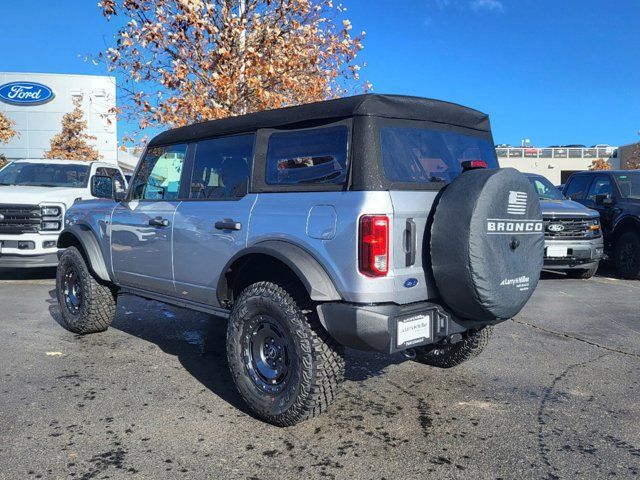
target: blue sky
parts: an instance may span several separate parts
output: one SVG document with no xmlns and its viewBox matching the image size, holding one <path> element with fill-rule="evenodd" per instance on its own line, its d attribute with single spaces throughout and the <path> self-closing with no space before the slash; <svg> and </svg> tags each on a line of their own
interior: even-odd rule
<svg viewBox="0 0 640 480">
<path fill-rule="evenodd" d="M 640 1 L 629 0 L 343 0 L 355 31 L 367 30 L 363 57 L 369 63 L 362 76 L 372 82 L 376 92 L 409 94 L 449 100 L 477 108 L 490 114 L 496 143 L 518 144 L 522 138 L 530 138 L 535 145 L 608 143 L 614 145 L 638 141 L 640 126 Z M 104 74 L 103 68 L 84 61 L 85 56 L 102 50 L 109 42 L 113 26 L 104 20 L 96 6 L 97 0 L 67 0 L 54 9 L 46 0 L 2 0 L 0 7 L 0 71 Z M 118 134 L 126 134 L 126 125 L 121 125 Z"/>
</svg>

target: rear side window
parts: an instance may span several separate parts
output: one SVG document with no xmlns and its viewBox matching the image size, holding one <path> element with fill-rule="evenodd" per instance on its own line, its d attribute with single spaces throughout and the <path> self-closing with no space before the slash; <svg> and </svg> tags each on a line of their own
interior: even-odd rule
<svg viewBox="0 0 640 480">
<path fill-rule="evenodd" d="M 381 139 L 381 149 L 384 172 L 387 179 L 392 182 L 423 184 L 437 182 L 449 182 L 456 178 L 462 171 L 462 161 L 480 160 L 485 162 L 489 168 L 498 168 L 498 163 L 493 146 L 489 140 L 484 138 L 456 133 L 422 128 L 400 127 L 382 127 L 380 131 Z"/>
<path fill-rule="evenodd" d="M 190 187 L 190 199 L 229 199 L 241 197 L 247 193 L 252 163 L 254 139 L 254 134 L 219 138 L 198 142 L 196 152 Z"/>
<path fill-rule="evenodd" d="M 345 182 L 347 171 L 348 132 L 347 126 L 336 126 L 323 128 L 275 133 L 269 136 L 266 164 L 266 183 L 272 185 L 327 184 L 341 184 Z"/>
<path fill-rule="evenodd" d="M 589 185 L 591 182 L 592 177 L 585 175 L 580 175 L 571 178 L 569 184 L 567 185 L 565 195 L 569 198 L 573 200 L 581 200 L 585 199 Z"/>
</svg>

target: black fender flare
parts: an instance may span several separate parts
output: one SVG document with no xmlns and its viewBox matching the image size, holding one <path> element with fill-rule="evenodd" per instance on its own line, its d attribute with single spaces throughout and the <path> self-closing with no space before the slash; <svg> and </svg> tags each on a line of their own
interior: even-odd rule
<svg viewBox="0 0 640 480">
<path fill-rule="evenodd" d="M 629 213 L 615 220 L 612 230 L 613 236 L 612 234 L 613 239 L 612 244 L 623 232 L 637 230 L 640 235 L 640 217 L 633 214 Z"/>
<path fill-rule="evenodd" d="M 218 298 L 222 305 L 229 290 L 227 283 L 227 273 L 233 264 L 244 257 L 254 254 L 261 254 L 275 258 L 290 268 L 303 284 L 311 299 L 315 301 L 338 301 L 342 299 L 328 273 L 316 259 L 306 250 L 292 243 L 279 240 L 270 240 L 258 243 L 235 254 L 222 269 L 216 290 Z"/>
<path fill-rule="evenodd" d="M 57 243 L 58 248 L 66 248 L 75 244 L 74 239 L 78 241 L 83 249 L 89 264 L 90 268 L 102 281 L 113 282 L 103 258 L 99 243 L 90 227 L 82 224 L 76 224 L 62 230 Z"/>
</svg>

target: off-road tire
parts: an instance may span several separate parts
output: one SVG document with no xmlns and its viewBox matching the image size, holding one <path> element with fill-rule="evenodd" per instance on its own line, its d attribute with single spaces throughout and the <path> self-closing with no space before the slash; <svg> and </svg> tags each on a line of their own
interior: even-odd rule
<svg viewBox="0 0 640 480">
<path fill-rule="evenodd" d="M 330 337 L 319 322 L 316 311 L 302 295 L 291 292 L 274 283 L 263 281 L 248 286 L 237 298 L 229 318 L 227 334 L 227 355 L 232 377 L 241 397 L 257 417 L 276 426 L 290 426 L 320 414 L 327 409 L 340 390 L 344 377 L 344 363 L 343 348 Z M 287 379 L 279 387 L 283 390 L 276 392 L 264 392 L 265 385 L 258 385 L 251 355 L 250 338 L 255 338 L 254 326 L 265 319 L 275 322 L 277 330 L 288 339 L 287 355 L 290 360 Z"/>
<path fill-rule="evenodd" d="M 416 354 L 415 361 L 428 365 L 443 368 L 450 368 L 458 365 L 479 355 L 487 345 L 492 332 L 492 326 L 487 326 L 478 331 L 470 332 L 459 342 L 449 345 L 432 347 L 434 346 L 417 347 L 415 350 Z"/>
<path fill-rule="evenodd" d="M 65 328 L 75 333 L 82 334 L 95 333 L 105 331 L 110 325 L 115 315 L 117 294 L 115 287 L 111 284 L 97 279 L 87 266 L 85 259 L 76 247 L 68 247 L 60 258 L 56 275 L 56 293 Z M 76 271 L 80 293 L 80 304 L 76 311 L 69 308 L 65 299 L 65 290 L 64 283 L 65 275 L 72 270 Z"/>
<path fill-rule="evenodd" d="M 636 279 L 640 277 L 640 235 L 634 232 L 628 232 L 621 235 L 616 241 L 614 251 L 614 262 L 618 273 L 621 277 L 629 279 Z"/>
<path fill-rule="evenodd" d="M 566 271 L 566 274 L 568 277 L 582 279 L 589 279 L 593 277 L 597 271 L 599 265 L 594 266 L 587 269 L 571 269 Z"/>
</svg>

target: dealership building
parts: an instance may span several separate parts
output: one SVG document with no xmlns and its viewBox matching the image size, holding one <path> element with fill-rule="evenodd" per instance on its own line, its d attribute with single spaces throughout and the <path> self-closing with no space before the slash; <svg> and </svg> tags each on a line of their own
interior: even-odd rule
<svg viewBox="0 0 640 480">
<path fill-rule="evenodd" d="M 113 110 L 116 105 L 116 85 L 115 78 L 107 76 L 0 72 L 0 111 L 16 123 L 15 129 L 19 132 L 19 136 L 15 137 L 7 144 L 0 145 L 0 152 L 9 160 L 25 158 L 38 159 L 44 158 L 44 152 L 50 148 L 50 138 L 61 130 L 61 122 L 63 115 L 73 110 L 73 100 L 78 97 L 82 99 L 81 104 L 88 126 L 87 133 L 97 138 L 91 141 L 100 154 L 102 161 L 116 163 L 118 154 L 117 141 L 117 124 Z"/>
</svg>

